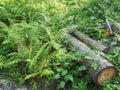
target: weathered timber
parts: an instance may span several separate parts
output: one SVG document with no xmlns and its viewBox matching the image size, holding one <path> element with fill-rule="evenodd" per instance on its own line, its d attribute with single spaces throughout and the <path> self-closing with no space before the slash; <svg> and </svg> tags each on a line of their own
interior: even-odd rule
<svg viewBox="0 0 120 90">
<path fill-rule="evenodd" d="M 116 72 L 116 68 L 108 61 L 102 57 L 98 54 L 96 53 L 92 50 L 86 45 L 77 39 L 72 36 L 68 34 L 66 36 L 66 40 L 69 42 L 67 43 L 71 48 L 75 48 L 76 50 L 76 51 L 85 53 L 85 54 L 89 55 L 89 58 L 85 56 L 83 59 L 83 61 L 81 63 L 85 65 L 88 69 L 87 72 L 92 78 L 95 83 L 99 85 L 104 85 L 104 81 L 108 79 L 111 79 L 114 75 L 115 77 Z M 98 63 L 97 69 L 95 69 L 91 66 L 91 62 L 94 61 L 98 61 L 97 65 Z"/>
<path fill-rule="evenodd" d="M 70 34 L 74 36 L 80 40 L 87 44 L 91 47 L 97 50 L 102 51 L 107 51 L 109 49 L 107 47 L 96 41 L 90 38 L 76 29 L 71 30 L 71 33 Z"/>
</svg>

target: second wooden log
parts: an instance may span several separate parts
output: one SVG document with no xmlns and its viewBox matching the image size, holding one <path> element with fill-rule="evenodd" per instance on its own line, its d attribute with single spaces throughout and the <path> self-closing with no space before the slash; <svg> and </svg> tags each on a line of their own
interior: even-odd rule
<svg viewBox="0 0 120 90">
<path fill-rule="evenodd" d="M 80 40 L 87 44 L 91 47 L 97 50 L 102 51 L 107 51 L 109 49 L 107 47 L 96 41 L 90 38 L 76 29 L 72 29 L 70 33 L 70 34 L 74 36 Z"/>
</svg>

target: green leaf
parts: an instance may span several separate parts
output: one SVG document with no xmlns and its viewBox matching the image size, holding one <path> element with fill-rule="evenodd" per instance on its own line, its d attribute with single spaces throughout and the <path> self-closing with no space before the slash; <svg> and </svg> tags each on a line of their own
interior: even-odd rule
<svg viewBox="0 0 120 90">
<path fill-rule="evenodd" d="M 67 75 L 63 78 L 67 81 L 69 80 L 73 82 L 73 76 L 71 75 Z"/>
<path fill-rule="evenodd" d="M 60 78 L 60 74 L 56 74 L 54 77 L 54 79 L 59 79 Z"/>
<path fill-rule="evenodd" d="M 48 76 L 54 74 L 54 72 L 52 70 L 48 69 L 44 69 L 42 72 L 41 76 Z"/>
<path fill-rule="evenodd" d="M 63 76 L 67 74 L 67 70 L 63 69 L 61 73 L 62 77 Z"/>
<path fill-rule="evenodd" d="M 37 76 L 38 74 L 39 76 L 39 72 L 35 73 L 33 73 L 26 76 L 25 79 L 26 80 Z"/>
<path fill-rule="evenodd" d="M 80 71 L 81 71 L 88 69 L 84 66 L 81 66 L 77 69 Z"/>
<path fill-rule="evenodd" d="M 64 88 L 65 84 L 65 82 L 64 81 L 60 81 L 60 82 L 57 87 L 57 89 Z"/>
<path fill-rule="evenodd" d="M 97 61 L 92 61 L 91 63 L 91 67 L 95 69 L 95 71 L 98 67 L 99 63 L 99 61 L 95 60 Z"/>
<path fill-rule="evenodd" d="M 70 63 L 66 62 L 63 64 L 65 67 L 69 65 L 69 64 Z"/>
</svg>

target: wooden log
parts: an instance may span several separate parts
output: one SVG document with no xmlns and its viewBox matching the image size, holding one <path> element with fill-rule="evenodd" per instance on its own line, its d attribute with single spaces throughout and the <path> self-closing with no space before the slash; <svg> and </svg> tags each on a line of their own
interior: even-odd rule
<svg viewBox="0 0 120 90">
<path fill-rule="evenodd" d="M 71 30 L 71 33 L 70 34 L 74 36 L 80 40 L 87 44 L 91 47 L 97 50 L 102 51 L 108 51 L 108 48 L 100 43 L 90 38 L 76 29 Z"/>
<path fill-rule="evenodd" d="M 68 34 L 67 34 L 66 38 L 68 41 L 68 47 L 69 45 L 72 49 L 73 47 L 77 50 L 75 51 L 82 52 L 89 55 L 90 58 L 89 59 L 86 57 L 85 56 L 82 62 L 82 64 L 83 64 L 88 68 L 87 72 L 92 78 L 95 83 L 99 85 L 104 85 L 104 81 L 108 79 L 111 79 L 114 75 L 115 77 L 116 72 L 116 68 L 108 61 L 102 57 L 98 54 L 97 54 L 87 46 L 83 43 L 77 39 L 72 36 Z M 97 69 L 95 69 L 91 66 L 91 62 L 92 62 L 94 61 L 98 61 L 98 64 Z"/>
</svg>

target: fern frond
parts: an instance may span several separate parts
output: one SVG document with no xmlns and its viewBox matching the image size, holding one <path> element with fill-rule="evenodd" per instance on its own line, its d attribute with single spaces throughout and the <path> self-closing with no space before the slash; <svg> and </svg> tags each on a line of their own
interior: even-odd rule
<svg viewBox="0 0 120 90">
<path fill-rule="evenodd" d="M 9 31 L 7 30 L 9 30 L 7 25 L 5 23 L 1 22 L 0 23 L 0 28 L 2 28 L 2 31 L 7 32 Z"/>
<path fill-rule="evenodd" d="M 40 74 L 38 73 L 40 72 L 38 72 L 30 74 L 25 77 L 25 80 L 35 77 Z"/>
<path fill-rule="evenodd" d="M 33 57 L 30 63 L 29 68 L 32 69 L 32 66 L 36 64 L 37 61 L 39 56 L 44 52 L 44 50 L 49 43 L 49 42 L 45 44 L 41 46 L 41 47 L 38 51 L 36 55 L 36 56 Z"/>
<path fill-rule="evenodd" d="M 2 55 L 0 55 L 0 69 L 2 69 L 3 68 L 5 63 L 6 57 L 5 57 Z"/>
<path fill-rule="evenodd" d="M 40 61 L 38 61 L 39 65 L 38 63 L 38 69 L 41 75 L 41 73 L 42 73 L 44 68 L 48 68 L 49 66 L 50 58 L 51 54 L 50 50 L 51 48 L 51 44 L 49 44 L 46 48 L 41 56 L 42 57 Z"/>
</svg>

